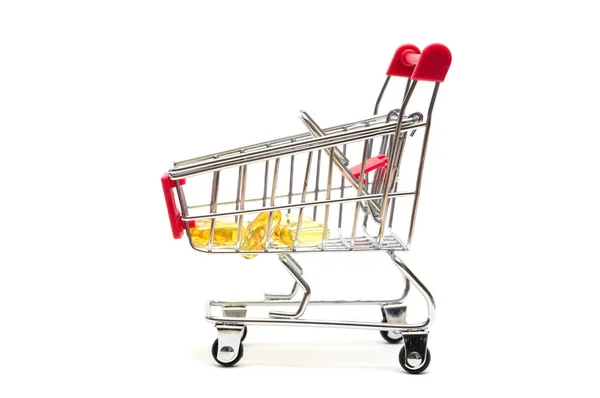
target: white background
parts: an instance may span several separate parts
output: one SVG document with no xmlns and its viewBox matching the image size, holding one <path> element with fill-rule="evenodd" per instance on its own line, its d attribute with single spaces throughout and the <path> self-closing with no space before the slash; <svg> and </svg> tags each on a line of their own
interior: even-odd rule
<svg viewBox="0 0 600 398">
<path fill-rule="evenodd" d="M 597 21 L 592 2 L 527 2 L 403 1 L 266 3 L 254 0 L 246 2 L 144 1 L 52 2 L 6 1 L 0 7 L 0 161 L 2 169 L 0 268 L 0 396 L 143 397 L 254 396 L 447 396 L 597 396 L 598 338 L 598 175 L 597 70 Z M 453 64 L 438 96 L 414 246 L 404 258 L 433 293 L 438 305 L 438 320 L 431 330 L 432 363 L 426 375 L 410 376 L 397 365 L 397 346 L 386 345 L 376 333 L 338 329 L 250 328 L 243 362 L 229 370 L 215 365 L 209 352 L 216 330 L 203 320 L 204 302 L 211 298 L 259 297 L 264 290 L 286 290 L 291 282 L 274 258 L 262 256 L 250 262 L 235 256 L 209 256 L 192 251 L 185 242 L 172 240 L 158 179 L 173 161 L 303 131 L 296 111 L 306 109 L 324 126 L 369 116 L 394 48 L 407 41 L 422 47 L 434 41 L 446 44 L 453 51 Z M 384 254 L 332 255 L 300 257 L 317 298 L 395 296 L 393 267 Z M 364 316 L 378 318 L 377 309 Z"/>
</svg>

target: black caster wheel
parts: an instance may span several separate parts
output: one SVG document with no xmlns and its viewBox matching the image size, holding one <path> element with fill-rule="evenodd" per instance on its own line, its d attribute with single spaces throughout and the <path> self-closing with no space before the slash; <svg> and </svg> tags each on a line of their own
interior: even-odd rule
<svg viewBox="0 0 600 398">
<path fill-rule="evenodd" d="M 220 365 L 226 367 L 231 367 L 238 363 L 242 359 L 244 352 L 243 348 L 243 344 L 240 342 L 238 351 L 237 356 L 232 361 L 228 362 L 224 362 L 220 361 L 217 357 L 218 353 L 218 339 L 216 339 L 212 346 L 212 355 L 215 361 Z M 223 347 L 224 352 L 231 352 L 233 351 L 231 347 Z"/>
<path fill-rule="evenodd" d="M 403 339 L 401 332 L 391 331 L 380 331 L 380 333 L 383 339 L 392 344 L 396 344 L 400 343 Z M 384 323 L 387 323 L 387 320 L 385 318 L 381 321 Z"/>
<path fill-rule="evenodd" d="M 244 326 L 243 333 L 241 339 L 241 341 L 244 341 L 246 339 L 247 333 L 247 328 L 248 327 Z"/>
<path fill-rule="evenodd" d="M 406 348 L 403 346 L 400 351 L 399 356 L 399 361 L 402 368 L 407 372 L 413 374 L 417 374 L 421 373 L 427 369 L 430 363 L 431 355 L 429 349 L 427 349 L 425 362 L 421 364 L 414 367 L 410 365 L 411 360 L 418 362 L 418 358 L 407 358 L 408 365 L 404 360 Z M 419 355 L 415 353 L 416 357 Z"/>
</svg>

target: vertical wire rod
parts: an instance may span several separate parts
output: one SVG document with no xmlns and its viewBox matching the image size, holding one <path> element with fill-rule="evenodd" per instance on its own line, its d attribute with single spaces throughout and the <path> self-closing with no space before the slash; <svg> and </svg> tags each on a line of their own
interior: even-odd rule
<svg viewBox="0 0 600 398">
<path fill-rule="evenodd" d="M 311 166 L 312 162 L 313 152 L 309 152 L 307 162 L 305 177 L 303 185 L 303 189 L 301 197 L 301 202 L 303 203 L 305 202 L 310 174 Z M 298 216 L 298 222 L 296 228 L 296 237 L 295 235 L 293 250 L 296 250 L 298 243 L 301 229 L 302 225 L 302 221 L 303 213 L 305 208 L 303 205 L 300 209 Z"/>
<path fill-rule="evenodd" d="M 272 182 L 272 186 L 270 202 L 270 206 L 273 207 L 275 204 L 277 183 L 279 166 L 280 162 L 280 158 L 277 158 L 275 162 L 273 178 Z M 271 243 L 271 233 L 273 218 L 273 211 L 271 211 L 269 215 L 267 232 L 266 230 L 267 238 L 265 247 L 265 251 L 268 251 Z"/>
<path fill-rule="evenodd" d="M 380 244 L 383 242 L 383 236 L 386 226 L 386 219 L 389 205 L 388 196 L 396 178 L 397 167 L 396 162 L 398 146 L 398 142 L 401 138 L 401 125 L 402 117 L 416 85 L 417 81 L 412 81 L 408 91 L 404 98 L 402 106 L 399 113 L 398 120 L 395 133 L 392 140 L 392 146 L 391 167 L 386 175 L 383 186 L 384 188 L 382 196 L 381 214 L 380 212 L 381 222 L 379 232 L 377 237 Z"/>
<path fill-rule="evenodd" d="M 361 169 L 359 181 L 358 195 L 361 196 L 364 182 L 364 178 L 366 162 L 368 151 L 369 145 L 369 141 L 365 139 L 364 145 L 361 165 Z M 354 245 L 356 234 L 357 225 L 359 213 L 360 206 L 360 202 L 356 202 L 355 211 L 352 229 L 351 238 L 351 244 Z"/>
<path fill-rule="evenodd" d="M 432 114 L 440 83 L 436 81 L 433 91 L 428 111 L 426 125 L 423 139 L 423 143 L 418 172 L 412 211 L 408 237 L 407 241 L 407 245 L 410 246 L 414 232 L 414 229 L 420 193 L 424 165 L 429 137 Z"/>
<path fill-rule="evenodd" d="M 212 214 L 216 213 L 217 209 L 218 192 L 219 186 L 220 171 L 216 171 L 213 175 L 213 183 L 211 197 L 211 205 L 210 209 Z M 214 240 L 215 218 L 212 218 L 211 221 L 210 235 L 208 249 L 209 253 L 212 249 Z"/>
</svg>

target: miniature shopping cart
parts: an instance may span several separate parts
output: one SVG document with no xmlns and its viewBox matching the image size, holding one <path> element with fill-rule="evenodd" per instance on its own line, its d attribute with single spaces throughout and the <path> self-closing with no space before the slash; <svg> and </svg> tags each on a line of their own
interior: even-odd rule
<svg viewBox="0 0 600 398">
<path fill-rule="evenodd" d="M 213 358 L 222 366 L 232 366 L 241 359 L 248 325 L 293 325 L 353 328 L 378 330 L 387 342 L 403 344 L 398 357 L 401 365 L 408 373 L 420 373 L 428 367 L 431 357 L 427 347 L 428 329 L 434 319 L 435 305 L 431 293 L 396 254 L 408 250 L 413 237 L 433 108 L 440 84 L 444 80 L 451 63 L 450 51 L 442 44 L 433 44 L 420 51 L 415 45 L 404 45 L 398 48 L 387 71 L 387 77 L 376 102 L 374 116 L 360 121 L 322 129 L 308 113 L 301 111 L 300 118 L 308 132 L 179 162 L 161 178 L 174 239 L 186 235 L 192 247 L 199 252 L 245 255 L 276 254 L 295 282 L 289 294 L 266 294 L 263 301 L 208 301 L 206 319 L 216 325 L 218 336 L 212 347 Z M 382 251 L 388 254 L 401 273 L 404 283 L 400 298 L 381 300 L 311 300 L 311 289 L 304 277 L 302 268 L 295 258 L 297 254 L 308 252 L 354 252 L 359 251 Z M 382 322 L 304 319 L 306 308 L 319 305 L 366 305 L 379 306 L 383 315 Z M 243 244 L 245 227 L 260 214 L 266 215 L 266 242 L 258 249 L 248 250 Z M 420 323 L 408 323 L 406 319 L 407 307 L 404 303 L 411 285 L 421 293 L 427 305 L 428 317 Z M 406 77 L 405 94 L 397 93 L 400 107 L 383 114 L 378 109 L 391 77 Z M 294 214 L 297 221 L 296 237 L 285 245 L 269 236 L 280 214 Z M 417 111 L 409 113 L 418 82 L 433 82 L 424 85 L 432 89 L 426 116 Z M 320 223 L 322 234 L 308 244 L 300 238 L 303 223 L 307 219 Z M 233 225 L 232 240 L 224 245 L 220 240 L 218 226 L 222 219 Z M 204 245 L 191 238 L 200 224 L 208 227 Z M 258 307 L 268 307 L 268 316 L 248 316 L 247 310 Z M 407 162 L 405 149 L 410 146 L 416 149 L 412 167 Z M 398 235 L 402 224 L 402 238 Z"/>
</svg>

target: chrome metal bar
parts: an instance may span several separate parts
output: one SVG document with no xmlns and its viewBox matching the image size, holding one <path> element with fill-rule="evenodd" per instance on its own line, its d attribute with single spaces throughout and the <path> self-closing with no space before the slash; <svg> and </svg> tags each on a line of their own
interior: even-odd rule
<svg viewBox="0 0 600 398">
<path fill-rule="evenodd" d="M 334 157 L 334 163 L 345 178 L 357 189 L 359 188 L 359 183 L 347 166 L 350 163 L 344 153 L 341 152 L 337 146 L 332 149 L 324 148 L 327 154 Z M 315 135 L 315 137 L 323 137 L 325 135 L 314 120 L 304 111 L 300 111 L 300 115 L 301 119 L 306 125 Z M 364 194 L 369 194 L 365 187 Z"/>
<path fill-rule="evenodd" d="M 388 156 L 388 150 L 387 146 L 388 146 L 389 137 L 387 134 L 386 136 L 382 136 L 382 138 L 380 148 L 380 153 L 385 155 Z"/>
<path fill-rule="evenodd" d="M 187 201 L 186 201 L 184 193 L 183 188 L 179 181 L 175 181 L 176 189 L 176 190 L 178 194 L 178 198 L 183 218 L 184 217 L 188 215 L 188 208 Z"/>
<path fill-rule="evenodd" d="M 265 294 L 265 300 L 261 301 L 210 301 L 209 306 L 232 307 L 269 306 L 277 305 L 278 306 L 298 306 L 302 303 L 297 300 L 294 301 L 290 300 L 297 292 L 298 285 L 296 282 L 290 294 Z M 401 296 L 393 299 L 351 300 L 310 300 L 308 304 L 311 306 L 326 305 L 378 305 L 376 306 L 401 304 L 407 296 L 410 290 L 410 284 L 404 272 L 400 269 L 400 273 L 404 287 Z M 298 268 L 299 272 L 302 274 L 303 270 L 296 260 L 292 258 L 294 266 Z M 273 303 L 272 300 L 287 300 L 281 302 Z M 279 256 L 281 262 L 282 256 Z"/>
<path fill-rule="evenodd" d="M 262 303 L 266 303 L 269 301 L 282 300 L 286 300 L 285 303 L 291 302 L 287 300 L 289 300 L 295 296 L 298 290 L 299 286 L 298 282 L 294 281 L 292 291 L 288 294 L 274 294 L 264 293 L 265 301 L 261 301 Z M 293 263 L 297 268 L 299 273 L 302 275 L 303 271 L 299 264 L 294 260 Z M 299 306 L 300 302 L 298 301 L 294 303 Z M 281 262 L 281 257 L 280 260 Z"/>
<path fill-rule="evenodd" d="M 307 160 L 307 162 L 304 181 L 303 184 L 303 189 L 301 197 L 301 201 L 303 204 L 306 200 L 307 191 L 309 180 L 312 163 L 313 152 L 309 152 Z"/>
<path fill-rule="evenodd" d="M 343 203 L 345 202 L 344 197 L 344 188 L 345 178 L 342 174 L 341 181 L 341 196 L 338 200 L 340 204 L 338 219 L 338 233 L 340 241 L 342 242 L 347 249 L 352 250 L 353 246 L 349 241 L 344 238 L 342 229 L 343 209 Z M 346 155 L 347 147 L 346 143 L 343 146 L 343 154 Z"/>
<path fill-rule="evenodd" d="M 174 180 L 193 176 L 226 168 L 268 160 L 283 156 L 307 152 L 353 142 L 361 141 L 365 139 L 374 138 L 381 135 L 394 134 L 393 130 L 398 130 L 393 127 L 397 123 L 387 125 L 383 128 L 366 128 L 362 130 L 343 133 L 338 133 L 308 140 L 291 143 L 280 146 L 280 147 L 232 156 L 228 158 L 216 160 L 205 164 L 172 169 L 169 172 L 169 177 Z M 423 123 L 417 123 L 409 122 L 403 124 L 401 129 L 402 131 L 416 129 L 426 125 Z"/>
<path fill-rule="evenodd" d="M 279 165 L 281 161 L 278 157 L 275 162 L 271 194 L 270 205 L 272 208 L 275 204 L 275 196 L 277 184 Z M 269 235 L 266 240 L 265 251 L 268 251 L 271 243 L 271 236 L 270 236 L 272 229 L 273 217 L 274 213 L 270 211 L 268 222 L 268 226 L 267 230 Z"/>
<path fill-rule="evenodd" d="M 323 251 L 325 248 L 325 241 L 327 238 L 329 218 L 330 205 L 326 205 L 325 208 L 324 224 L 323 231 L 321 246 Z M 330 156 L 329 159 L 328 174 L 327 181 L 327 185 L 326 200 L 331 200 L 331 192 L 333 164 L 333 157 Z M 342 181 L 342 187 L 339 188 L 342 189 L 344 185 Z"/>
<path fill-rule="evenodd" d="M 273 178 L 272 184 L 271 199 L 270 205 L 273 206 L 275 205 L 276 196 L 276 192 L 278 176 L 279 167 L 280 163 L 280 159 L 278 157 L 275 162 Z"/>
<path fill-rule="evenodd" d="M 217 203 L 219 184 L 220 172 L 218 171 L 213 174 L 213 181 L 211 195 L 210 211 L 212 213 L 216 212 L 217 208 Z"/>
<path fill-rule="evenodd" d="M 182 185 L 179 181 L 175 181 L 175 185 L 177 193 L 179 203 L 182 214 L 182 218 L 188 215 L 188 208 L 185 197 Z M 190 229 L 189 222 L 185 221 L 185 229 L 189 244 L 194 248 Z"/>
<path fill-rule="evenodd" d="M 319 253 L 337 251 L 347 251 L 351 249 L 355 251 L 387 251 L 391 250 L 400 251 L 406 251 L 406 245 L 391 234 L 384 237 L 383 243 L 378 245 L 373 243 L 367 236 L 357 237 L 352 248 L 348 242 L 348 238 L 340 237 L 330 238 L 325 241 L 325 251 L 319 244 L 303 245 L 299 246 L 294 252 L 291 246 L 276 244 L 271 246 L 268 252 L 270 254 L 277 254 L 305 252 L 317 252 Z M 216 246 L 211 253 L 228 254 L 257 254 L 257 251 L 248 251 L 241 250 L 236 252 L 232 246 Z M 207 247 L 192 246 L 196 251 L 208 253 Z"/>
<path fill-rule="evenodd" d="M 319 187 L 320 177 L 320 172 L 321 160 L 322 150 L 318 150 L 317 155 L 316 177 L 315 181 L 314 200 L 318 200 Z M 313 216 L 313 220 L 317 220 L 317 211 L 318 207 L 316 206 L 314 207 Z"/>
<path fill-rule="evenodd" d="M 372 154 L 372 149 L 374 140 L 373 138 L 365 141 L 367 144 L 367 158 L 371 158 Z M 367 188 L 370 183 L 371 174 L 367 173 L 364 178 L 366 182 L 366 183 Z"/>
<path fill-rule="evenodd" d="M 381 244 L 378 239 L 370 234 L 367 228 L 366 221 L 363 225 L 363 239 L 367 240 L 375 249 L 380 249 L 397 250 L 406 251 L 407 249 L 406 245 L 394 234 L 390 231 L 388 231 L 389 235 L 384 237 L 384 238 Z M 391 242 L 394 247 L 389 247 Z"/>
<path fill-rule="evenodd" d="M 387 76 L 382 87 L 376 102 L 374 110 L 374 115 L 377 115 L 378 113 L 379 106 L 383 96 L 391 77 L 389 76 Z"/>
<path fill-rule="evenodd" d="M 409 90 L 411 83 L 412 79 L 411 78 L 407 78 L 405 89 L 403 97 L 403 101 L 405 100 Z"/>
<path fill-rule="evenodd" d="M 182 217 L 182 221 L 187 221 L 207 219 L 218 217 L 232 217 L 236 215 L 257 213 L 265 211 L 267 212 L 279 210 L 298 209 L 305 207 L 336 204 L 361 201 L 373 200 L 381 198 L 382 194 L 374 194 L 372 195 L 367 195 L 344 198 L 340 198 L 311 202 L 281 205 L 257 209 L 239 210 L 224 212 L 220 212 L 216 214 L 210 214 L 194 216 Z M 411 195 L 415 192 L 395 192 L 389 194 L 388 197 L 394 197 Z"/>
<path fill-rule="evenodd" d="M 407 132 L 403 132 L 400 134 L 399 147 L 395 163 L 395 170 L 396 176 L 399 174 L 401 165 L 401 160 L 403 156 L 405 146 L 407 138 Z M 388 212 L 389 221 L 388 228 L 391 228 L 392 223 L 395 209 L 395 199 L 388 199 L 388 203 L 387 201 L 386 207 L 390 209 Z M 397 190 L 398 182 L 397 178 L 395 176 L 394 178 L 392 190 L 394 192 Z"/>
<path fill-rule="evenodd" d="M 430 292 L 425 286 L 412 272 L 408 267 L 393 251 L 389 251 L 388 253 L 393 261 L 399 268 L 403 273 L 408 280 L 416 287 L 423 296 L 427 304 L 428 312 L 428 316 L 427 321 L 423 322 L 423 326 L 430 326 L 435 320 L 435 313 L 436 309 L 435 302 Z"/>
<path fill-rule="evenodd" d="M 269 300 L 265 300 L 263 301 L 211 301 L 210 305 L 215 307 L 238 306 L 257 307 L 280 306 L 298 306 L 301 302 L 297 300 L 287 300 L 275 303 Z M 374 305 L 378 306 L 393 303 L 399 303 L 402 301 L 394 300 L 309 300 L 309 306 L 332 305 L 336 305 L 365 306 Z"/>
<path fill-rule="evenodd" d="M 292 313 L 280 311 L 270 311 L 268 315 L 272 318 L 297 319 L 303 315 L 310 299 L 311 293 L 310 287 L 300 272 L 298 263 L 288 254 L 282 254 L 278 256 L 284 266 L 304 291 L 304 293 L 296 312 Z"/>
<path fill-rule="evenodd" d="M 264 293 L 265 303 L 273 305 L 272 301 L 283 301 L 280 303 L 278 302 L 277 305 L 283 304 L 284 305 L 288 305 L 288 303 L 295 303 L 293 304 L 298 305 L 301 303 L 297 301 L 288 301 L 292 298 L 297 294 L 298 288 L 299 286 L 297 282 L 294 282 L 292 290 L 289 294 L 278 294 Z"/>
<path fill-rule="evenodd" d="M 305 203 L 306 199 L 308 185 L 309 181 L 312 162 L 313 152 L 309 152 L 307 162 L 305 176 L 303 186 L 303 190 L 301 198 L 301 203 Z M 293 250 L 297 249 L 301 228 L 302 228 L 303 214 L 305 208 L 306 207 L 302 206 L 299 211 L 295 237 L 294 242 Z"/>
<path fill-rule="evenodd" d="M 292 154 L 306 152 L 327 147 L 346 142 L 359 141 L 364 137 L 375 136 L 379 134 L 392 134 L 394 128 L 391 124 L 383 127 L 368 130 L 364 130 L 342 134 L 339 133 L 317 138 L 289 143 L 273 148 L 231 156 L 227 158 L 190 166 L 172 169 L 169 171 L 171 179 L 185 178 L 185 177 L 213 171 L 217 169 L 232 167 L 236 165 L 254 163 Z"/>
<path fill-rule="evenodd" d="M 313 119 L 305 111 L 301 110 L 300 113 L 300 117 L 302 121 L 306 126 L 310 132 L 315 138 L 322 137 L 326 136 L 325 132 L 321 129 Z M 331 149 L 325 149 L 329 156 L 333 153 L 339 163 L 348 167 L 349 161 L 343 153 L 336 146 Z"/>
<path fill-rule="evenodd" d="M 238 172 L 238 180 L 236 194 L 236 199 L 235 203 L 236 207 L 236 210 L 239 210 L 240 202 L 241 185 L 242 171 L 242 166 L 240 166 Z M 238 216 L 235 217 L 235 221 L 237 224 L 238 220 Z"/>
<path fill-rule="evenodd" d="M 407 139 L 410 134 L 411 138 L 417 130 L 413 130 L 409 133 L 407 132 L 403 133 L 404 137 L 401 143 L 401 146 L 397 162 L 396 163 L 398 166 L 397 174 L 401 173 L 400 172 L 401 164 L 401 160 L 403 156 L 404 149 Z M 396 197 L 391 200 L 391 206 L 389 214 L 388 228 L 391 232 L 395 211 Z M 415 112 L 408 116 L 416 120 L 423 121 L 423 116 L 420 112 Z M 394 183 L 393 191 L 395 192 L 398 187 L 398 179 Z M 407 82 L 405 94 L 406 97 L 409 87 Z"/>
<path fill-rule="evenodd" d="M 188 209 L 199 209 L 203 208 L 210 207 L 210 203 L 206 204 L 188 206 Z M 246 198 L 245 203 L 258 202 L 262 201 L 262 197 L 257 198 L 247 199 Z M 223 202 L 218 202 L 218 206 L 225 205 L 231 205 L 237 203 L 234 201 L 225 201 Z M 287 194 L 276 195 L 276 199 L 281 199 L 288 198 L 289 195 Z M 302 192 L 295 192 L 297 193 L 292 193 L 292 197 L 302 196 Z M 341 190 L 341 187 L 331 188 L 331 191 L 337 191 Z M 325 193 L 328 191 L 325 189 L 320 189 L 318 193 Z M 315 191 L 308 191 L 306 195 L 311 195 L 315 194 Z M 353 188 L 353 185 L 345 185 L 344 189 L 345 188 Z"/>
<path fill-rule="evenodd" d="M 360 193 L 368 194 L 368 185 L 361 184 L 359 185 L 358 181 L 351 171 L 347 168 L 348 160 L 344 153 L 340 153 L 339 148 L 335 147 L 333 149 L 325 148 L 327 154 L 334 157 L 334 162 L 342 174 L 356 189 L 360 189 Z M 316 122 L 305 111 L 301 111 L 300 114 L 301 119 L 313 134 L 317 137 L 321 137 L 325 135 Z M 368 208 L 361 202 L 358 203 L 366 213 L 371 212 L 376 222 L 379 222 L 378 214 L 380 209 L 372 202 L 367 202 Z M 368 146 L 372 141 L 372 138 L 371 140 L 366 140 Z M 364 126 L 368 128 L 368 123 Z"/>
<path fill-rule="evenodd" d="M 376 116 L 356 122 L 330 127 L 322 130 L 327 134 L 332 134 L 342 132 L 346 132 L 370 126 L 375 126 L 384 124 L 389 122 L 386 116 L 382 115 L 380 116 Z M 394 121 L 398 121 L 395 118 Z"/>
<path fill-rule="evenodd" d="M 290 168 L 289 183 L 288 204 L 292 204 L 293 190 L 294 167 L 295 156 L 293 154 L 290 158 Z M 288 213 L 290 212 L 288 209 Z"/>
<path fill-rule="evenodd" d="M 241 250 L 236 253 L 232 247 L 216 246 L 211 253 L 226 254 L 286 254 L 296 254 L 300 252 L 305 253 L 342 252 L 350 251 L 348 244 L 338 237 L 335 238 L 329 239 L 325 242 L 326 249 L 323 251 L 320 245 L 316 244 L 304 245 L 298 247 L 296 251 L 293 251 L 291 246 L 277 244 L 271 246 L 268 252 L 246 251 Z M 391 250 L 400 251 L 407 251 L 406 246 L 403 242 L 398 241 L 390 236 L 386 236 L 384 243 L 378 246 L 369 241 L 366 237 L 357 237 L 352 251 L 387 251 Z M 199 252 L 208 253 L 206 247 L 201 247 L 195 246 L 194 249 Z M 343 239 L 347 242 L 348 238 Z"/>
<path fill-rule="evenodd" d="M 268 159 L 265 163 L 264 183 L 263 191 L 262 206 L 266 206 L 267 195 L 268 187 L 269 164 L 269 160 Z"/>
<path fill-rule="evenodd" d="M 381 240 L 384 233 L 389 204 L 388 199 L 394 181 L 395 182 L 398 168 L 396 164 L 398 145 L 398 140 L 403 139 L 401 136 L 402 130 L 401 123 L 397 123 L 396 131 L 392 140 L 392 153 L 388 168 L 388 172 L 384 181 L 383 187 L 384 187 L 380 214 L 381 222 L 379 232 L 377 238 Z M 399 120 L 401 120 L 409 101 L 416 86 L 417 81 L 413 81 L 410 85 L 409 89 L 405 97 L 399 113 Z"/>
<path fill-rule="evenodd" d="M 246 183 L 247 177 L 247 166 L 245 165 L 241 167 L 242 174 L 241 172 L 241 179 L 240 202 L 240 210 L 242 211 L 244 210 L 245 202 Z M 241 243 L 243 227 L 243 223 L 244 215 L 240 213 L 238 220 L 238 231 L 236 244 L 235 249 L 236 252 L 239 252 Z"/>
<path fill-rule="evenodd" d="M 210 210 L 212 214 L 216 213 L 217 209 L 217 200 L 218 196 L 219 182 L 220 172 L 218 171 L 213 174 L 213 183 L 211 195 L 211 205 Z M 211 251 L 213 247 L 214 237 L 215 222 L 215 218 L 211 219 L 210 235 L 208 247 L 208 250 Z"/>
<path fill-rule="evenodd" d="M 286 319 L 252 318 L 251 317 L 239 318 L 216 316 L 210 315 L 205 318 L 211 322 L 237 322 L 246 325 L 255 325 L 274 324 L 284 326 L 298 326 L 321 327 L 333 327 L 359 329 L 365 329 L 385 331 L 394 331 L 407 332 L 424 330 L 430 325 L 426 323 L 414 324 L 384 323 L 351 321 L 338 320 L 340 321 L 322 320 L 296 319 Z"/>
<path fill-rule="evenodd" d="M 343 235 L 341 230 L 342 226 L 343 206 L 343 201 L 340 201 L 339 213 L 338 218 L 338 229 L 340 233 L 338 234 L 341 236 Z M 345 187 L 345 178 L 342 174 L 341 178 L 341 182 L 340 199 L 344 199 Z M 342 148 L 342 151 L 345 157 L 346 154 L 347 148 L 347 146 L 345 143 Z"/>
<path fill-rule="evenodd" d="M 386 135 L 382 136 L 382 143 L 380 149 L 380 153 L 385 155 L 389 158 L 391 158 L 392 144 L 393 139 L 394 138 L 389 135 Z M 399 109 L 395 110 L 393 110 L 387 113 L 387 121 L 389 122 L 393 120 L 394 119 L 394 115 L 396 115 L 396 120 L 398 120 L 400 110 Z M 397 114 L 396 113 L 397 110 Z"/>
<path fill-rule="evenodd" d="M 276 146 L 285 143 L 297 141 L 305 139 L 309 139 L 314 136 L 309 132 L 262 142 L 207 155 L 181 161 L 174 162 L 174 168 L 178 168 L 185 167 L 207 161 L 211 161 L 218 158 L 223 158 L 235 154 L 239 154 L 245 152 L 249 152 L 261 149 L 265 149 L 267 145 Z M 323 129 L 325 134 L 331 134 L 348 131 L 370 125 L 380 125 L 389 122 L 384 116 L 378 116 L 359 121 L 330 127 Z"/>
<path fill-rule="evenodd" d="M 361 169 L 360 173 L 358 191 L 358 195 L 361 196 L 363 189 L 365 170 L 366 163 L 368 151 L 369 142 L 365 140 L 364 144 L 361 165 Z M 361 202 L 356 202 L 354 218 L 352 226 L 352 230 L 350 244 L 354 245 L 355 238 L 359 212 Z"/>
<path fill-rule="evenodd" d="M 391 201 L 389 214 L 388 221 L 388 230 L 391 230 L 393 222 L 393 220 L 395 212 L 396 199 L 392 197 Z M 398 186 L 398 182 L 397 180 L 394 184 L 393 191 L 397 191 Z"/>
<path fill-rule="evenodd" d="M 412 211 L 408 237 L 407 240 L 407 245 L 410 246 L 413 236 L 420 193 L 423 172 L 429 136 L 433 110 L 440 83 L 436 81 L 433 91 L 428 111 L 426 124 L 419 166 Z"/>
<path fill-rule="evenodd" d="M 377 300 L 330 300 L 312 301 L 304 299 L 310 294 L 310 288 L 306 283 L 303 301 L 261 301 L 253 302 L 249 301 L 243 302 L 208 301 L 206 319 L 212 322 L 227 322 L 244 325 L 259 324 L 299 325 L 306 326 L 339 327 L 365 329 L 373 329 L 385 331 L 395 331 L 408 332 L 425 330 L 432 325 L 435 320 L 435 303 L 431 294 L 421 282 L 393 251 L 387 252 L 405 278 L 418 289 L 425 299 L 428 310 L 427 320 L 417 323 L 399 323 L 350 321 L 342 320 L 318 320 L 298 319 L 304 312 L 308 305 L 391 305 L 400 304 L 409 292 L 405 285 L 402 299 L 389 302 Z M 236 317 L 230 316 L 213 316 L 212 307 L 241 306 L 274 306 L 298 306 L 297 313 L 276 312 L 271 310 L 269 318 Z M 284 263 L 289 272 L 296 278 L 301 277 L 290 263 Z M 291 257 L 288 255 L 280 255 L 280 258 Z M 280 320 L 277 316 L 283 316 Z"/>
</svg>

